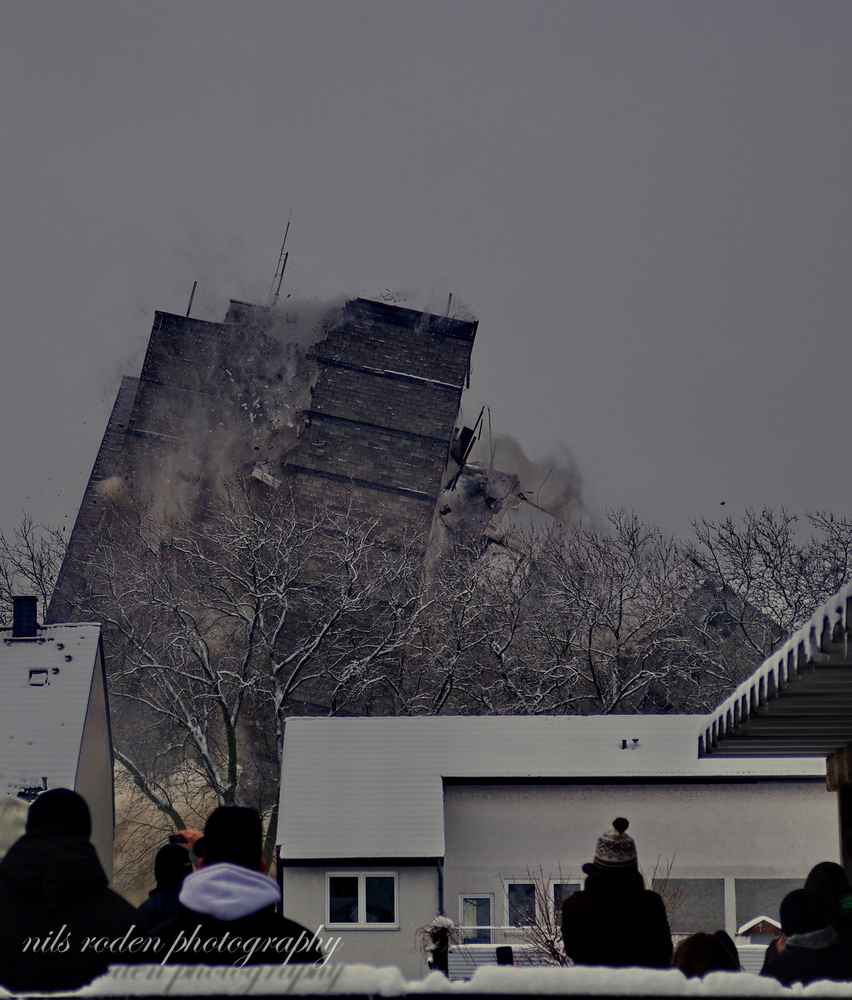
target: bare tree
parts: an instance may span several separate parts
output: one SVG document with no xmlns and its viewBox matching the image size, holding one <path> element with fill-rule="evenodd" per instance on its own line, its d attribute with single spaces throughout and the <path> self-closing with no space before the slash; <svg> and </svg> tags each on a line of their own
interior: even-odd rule
<svg viewBox="0 0 852 1000">
<path fill-rule="evenodd" d="M 51 598 L 67 543 L 64 533 L 60 530 L 36 523 L 26 515 L 10 537 L 0 533 L 0 621 L 7 623 L 11 609 L 13 595 L 24 593 L 38 597 L 43 610 L 47 608 Z"/>
<path fill-rule="evenodd" d="M 179 803 L 187 800 L 187 786 L 207 789 L 213 804 L 251 803 L 274 817 L 286 714 L 334 712 L 342 703 L 358 707 L 370 689 L 371 670 L 407 643 L 408 620 L 419 610 L 416 585 L 409 580 L 412 564 L 407 552 L 388 548 L 377 535 L 376 522 L 356 521 L 346 513 L 318 510 L 309 524 L 298 518 L 286 493 L 248 483 L 231 485 L 187 518 L 158 518 L 138 509 L 116 506 L 102 521 L 89 556 L 87 580 L 67 601 L 102 623 L 109 652 L 116 756 L 142 792 L 179 827 L 187 825 Z"/>
<path fill-rule="evenodd" d="M 457 543 L 433 569 L 429 582 L 432 605 L 417 635 L 420 655 L 419 668 L 409 667 L 407 682 L 417 681 L 416 710 L 425 713 L 495 714 L 520 709 L 516 682 L 527 662 L 523 642 L 529 613 L 532 582 L 529 572 L 529 552 L 522 544 L 516 551 L 490 546 L 484 538 Z"/>
<path fill-rule="evenodd" d="M 688 611 L 691 575 L 676 543 L 625 510 L 610 512 L 608 533 L 578 523 L 564 532 L 550 532 L 535 553 L 538 605 L 530 633 L 538 668 L 529 682 L 529 711 L 611 714 L 615 712 L 670 710 L 671 703 L 680 699 L 697 664 Z"/>
<path fill-rule="evenodd" d="M 446 975 L 449 975 L 449 948 L 462 942 L 462 931 L 448 918 L 443 914 L 438 914 L 430 923 L 417 929 L 416 934 L 419 950 L 426 960 L 429 971 L 439 971 Z"/>
<path fill-rule="evenodd" d="M 556 896 L 552 890 L 554 882 L 545 875 L 543 866 L 534 869 L 526 868 L 526 884 L 533 886 L 531 904 L 521 916 L 520 924 L 524 929 L 523 949 L 518 953 L 518 965 L 551 965 L 566 966 L 572 964 L 565 951 L 562 932 L 561 896 Z M 578 881 L 564 876 L 560 866 L 556 886 Z M 504 892 L 507 887 L 504 883 Z"/>
<path fill-rule="evenodd" d="M 801 541 L 797 536 L 798 517 L 782 509 L 778 512 L 766 507 L 760 512 L 748 510 L 741 523 L 729 518 L 716 522 L 701 520 L 693 523 L 695 541 L 688 547 L 688 554 L 705 588 L 714 592 L 718 610 L 715 626 L 735 635 L 738 642 L 754 660 L 762 658 L 806 621 L 818 605 L 828 598 L 848 579 L 852 563 L 852 522 L 824 512 L 806 516 L 811 533 Z"/>
<path fill-rule="evenodd" d="M 646 884 L 659 894 L 663 902 L 667 919 L 670 925 L 673 919 L 684 903 L 685 893 L 683 882 L 675 880 L 672 875 L 675 857 L 664 859 L 659 854 L 651 870 L 647 875 L 643 872 Z"/>
<path fill-rule="evenodd" d="M 852 564 L 852 523 L 824 513 L 809 516 L 811 536 L 800 542 L 793 515 L 749 512 L 743 521 L 697 522 L 693 541 L 682 546 L 627 511 L 612 512 L 604 529 L 579 523 L 538 535 L 505 534 L 498 545 L 483 535 L 460 539 L 423 573 L 423 538 L 389 541 L 376 519 L 355 518 L 350 510 L 296 511 L 287 492 L 250 481 L 228 485 L 185 516 L 165 518 L 118 497 L 102 516 L 86 556 L 85 570 L 67 578 L 74 591 L 59 595 L 75 617 L 100 621 L 105 628 L 118 773 L 176 829 L 191 825 L 216 803 L 253 803 L 274 823 L 285 719 L 288 714 L 513 714 L 701 711 L 709 708 L 844 581 Z M 63 534 L 25 521 L 10 539 L 0 536 L 0 597 L 26 588 L 48 602 L 64 546 Z"/>
<path fill-rule="evenodd" d="M 425 710 L 531 714 L 551 713 L 698 712 L 710 709 L 752 668 L 757 657 L 736 623 L 766 625 L 765 617 L 746 594 L 739 597 L 718 573 L 701 568 L 693 546 L 683 546 L 625 510 L 611 511 L 604 529 L 579 523 L 528 536 L 513 534 L 500 547 L 479 539 L 456 551 L 437 568 L 437 610 L 432 633 L 423 637 L 436 676 L 443 678 L 437 702 Z M 819 574 L 821 595 L 837 586 L 837 539 L 829 540 L 829 529 L 850 549 L 842 522 L 827 520 Z M 777 561 L 795 573 L 801 554 L 776 535 Z"/>
</svg>

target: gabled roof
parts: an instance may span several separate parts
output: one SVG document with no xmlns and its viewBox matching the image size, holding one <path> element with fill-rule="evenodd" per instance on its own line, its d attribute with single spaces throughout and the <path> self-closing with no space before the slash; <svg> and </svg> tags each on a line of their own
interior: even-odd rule
<svg viewBox="0 0 852 1000">
<path fill-rule="evenodd" d="M 701 754 L 741 756 L 827 756 L 852 743 L 852 583 L 848 583 L 819 608 L 808 623 L 795 633 L 780 649 L 765 660 L 746 681 L 708 717 L 700 738 Z"/>
<path fill-rule="evenodd" d="M 40 626 L 36 638 L 12 639 L 10 630 L 0 633 L 0 796 L 16 794 L 20 788 L 41 786 L 45 777 L 48 787 L 74 787 L 85 720 L 100 641 L 100 626 L 92 624 Z"/>
<path fill-rule="evenodd" d="M 781 930 L 780 922 L 776 919 L 765 915 L 761 915 L 751 919 L 738 928 L 737 935 L 748 935 L 763 925 L 764 928 L 770 927 L 775 930 L 762 929 L 757 932 L 761 933 L 776 933 Z"/>
<path fill-rule="evenodd" d="M 290 718 L 286 722 L 278 836 L 281 857 L 292 860 L 362 858 L 438 858 L 444 855 L 443 779 L 549 780 L 620 779 L 643 781 L 780 777 L 824 777 L 824 765 L 812 760 L 797 761 L 698 759 L 696 737 L 702 716 L 530 716 L 363 718 Z"/>
</svg>

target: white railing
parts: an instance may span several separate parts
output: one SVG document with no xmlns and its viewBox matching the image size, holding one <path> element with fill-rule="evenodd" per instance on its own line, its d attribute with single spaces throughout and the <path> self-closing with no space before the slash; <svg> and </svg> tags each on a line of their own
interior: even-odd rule
<svg viewBox="0 0 852 1000">
<path fill-rule="evenodd" d="M 448 976 L 451 981 L 469 980 L 478 967 L 497 965 L 497 948 L 503 944 L 512 945 L 514 962 L 523 966 L 548 965 L 548 961 L 539 954 L 528 952 L 529 945 L 523 942 L 524 928 L 514 927 L 493 927 L 459 928 L 465 931 L 486 931 L 491 933 L 493 941 L 481 943 L 462 943 L 450 946 L 448 960 Z M 737 943 L 742 971 L 758 974 L 762 967 L 767 946 Z M 672 940 L 676 944 L 688 934 L 675 934 Z"/>
<path fill-rule="evenodd" d="M 492 927 L 459 928 L 464 931 L 472 931 L 487 932 L 492 937 L 490 942 L 465 942 L 450 946 L 448 958 L 448 976 L 451 981 L 469 980 L 477 968 L 484 966 L 498 965 L 497 951 L 503 946 L 511 947 L 513 964 L 520 965 L 545 965 L 549 963 L 531 949 L 531 945 L 526 941 L 526 929 L 521 927 Z"/>
<path fill-rule="evenodd" d="M 518 926 L 504 926 L 482 925 L 480 926 L 462 926 L 458 928 L 462 936 L 461 944 L 467 945 L 471 944 L 504 945 L 526 944 L 528 940 L 527 928 Z"/>
</svg>

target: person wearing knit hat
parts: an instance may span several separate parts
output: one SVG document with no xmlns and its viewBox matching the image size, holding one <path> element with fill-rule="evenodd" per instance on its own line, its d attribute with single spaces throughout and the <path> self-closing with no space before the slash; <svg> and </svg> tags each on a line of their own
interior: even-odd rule
<svg viewBox="0 0 852 1000">
<path fill-rule="evenodd" d="M 633 870 L 638 871 L 638 857 L 634 840 L 625 832 L 629 824 L 628 820 L 620 817 L 613 820 L 613 829 L 604 833 L 598 840 L 593 861 L 582 866 L 585 875 L 615 873 Z"/>
<path fill-rule="evenodd" d="M 645 888 L 644 879 L 639 870 L 637 849 L 633 838 L 626 834 L 629 821 L 619 816 L 613 822 L 613 827 L 598 839 L 592 862 L 582 865 L 586 878 L 584 889 L 564 899 L 562 915 L 562 935 L 566 954 L 576 964 L 618 967 L 629 966 L 664 968 L 670 965 L 672 957 L 672 940 L 663 902 L 658 894 Z"/>
</svg>

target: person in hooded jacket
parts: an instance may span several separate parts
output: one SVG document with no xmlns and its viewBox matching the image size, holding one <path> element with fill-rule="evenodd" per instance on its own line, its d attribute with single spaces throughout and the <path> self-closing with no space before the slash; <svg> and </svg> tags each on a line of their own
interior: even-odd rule
<svg viewBox="0 0 852 1000">
<path fill-rule="evenodd" d="M 90 840 L 91 820 L 87 804 L 80 795 L 67 789 L 54 789 L 41 793 L 29 808 L 24 835 L 11 846 L 0 864 L 0 983 L 12 992 L 65 991 L 79 988 L 105 972 L 109 964 L 144 961 L 143 953 L 85 947 L 86 938 L 116 942 L 129 935 L 132 940 L 146 940 L 145 934 L 139 931 L 137 910 L 108 887 L 108 880 Z"/>
<path fill-rule="evenodd" d="M 767 956 L 760 974 L 775 979 L 786 987 L 796 983 L 806 984 L 822 980 L 852 982 L 852 954 L 830 923 L 831 915 L 825 899 L 808 889 L 797 889 L 785 896 L 780 907 L 781 935 L 778 939 L 775 956 Z"/>
<path fill-rule="evenodd" d="M 831 925 L 836 931 L 843 945 L 852 950 L 852 886 L 842 866 L 835 862 L 826 862 L 817 863 L 808 874 L 804 887 L 822 897 L 827 906 Z"/>
<path fill-rule="evenodd" d="M 562 935 L 566 953 L 575 964 L 617 967 L 631 966 L 667 968 L 672 961 L 672 939 L 663 902 L 658 894 L 647 889 L 639 869 L 635 842 L 625 832 L 629 824 L 625 818 L 615 818 L 612 830 L 605 833 L 598 840 L 593 863 L 582 865 L 586 878 L 584 890 L 568 896 L 562 905 Z"/>
<path fill-rule="evenodd" d="M 178 915 L 154 928 L 151 935 L 162 940 L 162 961 L 169 964 L 244 965 L 249 964 L 320 963 L 325 959 L 313 933 L 298 923 L 275 913 L 275 906 L 281 899 L 279 888 L 264 872 L 262 856 L 262 823 L 257 811 L 248 807 L 220 806 L 211 814 L 205 826 L 199 869 L 185 877 L 179 895 Z"/>
</svg>

